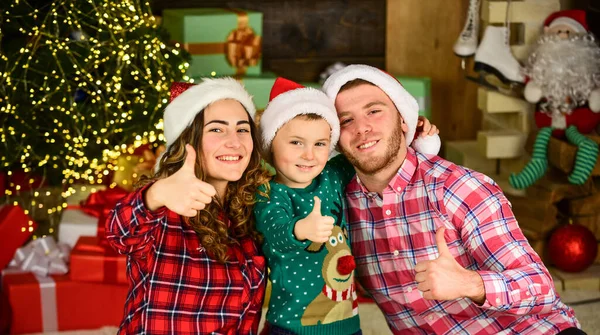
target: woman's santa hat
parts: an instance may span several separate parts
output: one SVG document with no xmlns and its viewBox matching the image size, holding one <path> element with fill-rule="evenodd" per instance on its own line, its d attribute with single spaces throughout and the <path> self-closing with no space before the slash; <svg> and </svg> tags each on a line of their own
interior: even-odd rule
<svg viewBox="0 0 600 335">
<path fill-rule="evenodd" d="M 176 82 L 171 85 L 170 96 L 170 103 L 165 109 L 163 117 L 164 131 L 164 136 L 166 141 L 167 149 L 171 146 L 186 128 L 191 125 L 197 114 L 201 112 L 212 103 L 224 99 L 232 99 L 240 102 L 253 120 L 256 110 L 251 95 L 247 92 L 242 84 L 230 77 L 225 77 L 221 78 L 204 78 L 200 84 L 195 84 Z M 157 158 L 155 169 L 157 172 L 162 156 Z"/>
<path fill-rule="evenodd" d="M 558 25 L 565 25 L 571 28 L 578 33 L 586 33 L 589 29 L 586 18 L 586 12 L 583 10 L 578 10 L 568 10 L 558 11 L 551 14 L 544 22 L 544 27 L 551 28 Z"/>
<path fill-rule="evenodd" d="M 419 106 L 416 100 L 401 84 L 398 80 L 389 74 L 372 66 L 356 64 L 358 65 L 350 65 L 332 74 L 324 83 L 323 89 L 329 98 L 334 102 L 341 88 L 347 83 L 356 79 L 361 79 L 370 83 L 376 86 L 386 93 L 398 110 L 408 127 L 408 130 L 405 135 L 407 145 L 413 143 L 413 147 L 418 151 L 425 154 L 437 155 L 441 146 L 441 142 L 438 135 L 435 135 L 415 138 L 415 134 L 418 121 Z"/>
<path fill-rule="evenodd" d="M 331 129 L 330 152 L 333 150 L 339 139 L 340 129 L 339 120 L 333 102 L 320 90 L 303 86 L 290 80 L 281 77 L 276 79 L 271 91 L 269 102 L 260 119 L 260 131 L 262 135 L 263 152 L 268 158 L 272 142 L 278 130 L 291 120 L 300 115 L 312 114 L 316 114 L 322 117 L 329 125 Z"/>
<path fill-rule="evenodd" d="M 167 148 L 180 136 L 184 129 L 191 125 L 197 114 L 214 102 L 225 99 L 232 99 L 240 102 L 253 119 L 256 111 L 252 98 L 241 83 L 230 77 L 224 77 L 222 78 L 206 78 L 200 83 L 196 85 L 184 83 L 173 83 L 171 87 L 171 101 L 165 109 L 163 118 L 164 126 L 164 132 Z"/>
</svg>

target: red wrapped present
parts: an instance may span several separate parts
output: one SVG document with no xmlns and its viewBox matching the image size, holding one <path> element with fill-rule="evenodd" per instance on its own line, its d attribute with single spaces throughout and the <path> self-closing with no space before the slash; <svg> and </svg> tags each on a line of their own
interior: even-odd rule
<svg viewBox="0 0 600 335">
<path fill-rule="evenodd" d="M 2 309 L 3 318 L 8 316 L 10 320 L 10 334 L 16 334 L 99 328 L 105 326 L 118 326 L 122 320 L 124 307 L 128 289 L 127 285 L 114 285 L 95 283 L 76 282 L 71 280 L 68 275 L 54 275 L 47 277 L 36 275 L 32 273 L 5 273 L 3 277 L 3 298 L 8 300 L 9 310 Z"/>
<path fill-rule="evenodd" d="M 127 259 L 125 255 L 120 255 L 105 243 L 101 243 L 99 237 L 81 236 L 71 252 L 70 265 L 70 275 L 72 280 L 88 282 L 118 283 L 127 284 L 126 265 Z"/>
<path fill-rule="evenodd" d="M 6 267 L 14 256 L 16 250 L 24 244 L 29 239 L 33 232 L 37 228 L 37 224 L 18 206 L 7 205 L 0 208 L 0 270 Z"/>
<path fill-rule="evenodd" d="M 69 205 L 62 215 L 59 225 L 59 234 L 58 241 L 67 244 L 73 248 L 80 236 L 97 236 L 105 243 L 105 223 L 106 217 L 120 199 L 129 193 L 118 187 L 110 189 L 100 190 L 90 194 L 86 200 L 82 201 L 81 205 Z"/>
</svg>

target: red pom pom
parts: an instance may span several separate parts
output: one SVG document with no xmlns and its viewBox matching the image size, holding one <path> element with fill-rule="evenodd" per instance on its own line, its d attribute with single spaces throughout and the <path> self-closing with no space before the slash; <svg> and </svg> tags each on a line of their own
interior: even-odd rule
<svg viewBox="0 0 600 335">
<path fill-rule="evenodd" d="M 593 233 L 587 228 L 581 225 L 571 225 L 562 226 L 553 232 L 548 244 L 549 256 L 550 259 L 558 269 L 568 272 L 579 272 L 584 270 L 590 266 L 595 260 L 598 250 L 598 243 Z"/>
</svg>

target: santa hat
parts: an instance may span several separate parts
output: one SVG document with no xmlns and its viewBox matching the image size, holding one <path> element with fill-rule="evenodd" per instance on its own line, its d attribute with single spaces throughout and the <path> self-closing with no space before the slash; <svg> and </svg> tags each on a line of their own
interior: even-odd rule
<svg viewBox="0 0 600 335">
<path fill-rule="evenodd" d="M 171 85 L 170 96 L 170 103 L 165 109 L 163 118 L 164 132 L 167 148 L 168 149 L 187 127 L 191 125 L 197 114 L 203 110 L 212 103 L 224 99 L 233 99 L 241 103 L 253 119 L 256 111 L 252 98 L 242 85 L 234 79 L 229 77 L 221 78 L 205 78 L 198 85 L 187 83 L 176 82 Z M 154 169 L 155 173 L 158 170 L 160 161 L 164 152 L 157 159 Z"/>
<path fill-rule="evenodd" d="M 269 102 L 260 119 L 260 130 L 262 134 L 263 148 L 263 153 L 269 153 L 272 142 L 278 130 L 295 117 L 299 115 L 312 114 L 316 114 L 320 116 L 329 123 L 331 129 L 330 152 L 333 150 L 339 138 L 340 130 L 339 122 L 333 102 L 321 91 L 317 89 L 305 87 L 290 80 L 281 77 L 276 79 L 271 91 Z"/>
<path fill-rule="evenodd" d="M 586 33 L 589 29 L 586 18 L 586 12 L 583 10 L 578 10 L 568 10 L 558 11 L 551 14 L 544 22 L 545 27 L 551 28 L 557 25 L 567 25 L 575 31 L 579 33 Z"/>
<path fill-rule="evenodd" d="M 212 103 L 224 99 L 233 99 L 239 101 L 253 119 L 256 110 L 252 98 L 241 83 L 230 77 L 222 78 L 205 78 L 200 84 L 194 85 L 183 83 L 174 83 L 171 87 L 171 101 L 165 109 L 163 118 L 164 126 L 164 134 L 167 146 L 168 148 L 193 121 L 197 114 L 203 110 Z"/>
<path fill-rule="evenodd" d="M 323 85 L 323 89 L 329 98 L 334 102 L 342 86 L 351 81 L 357 79 L 361 79 L 371 83 L 385 92 L 394 104 L 404 120 L 408 127 L 405 137 L 408 146 L 412 143 L 415 135 L 418 119 L 419 106 L 416 100 L 401 84 L 398 80 L 389 74 L 381 70 L 371 66 L 359 64 L 350 65 L 332 74 Z M 441 144 L 438 134 L 433 136 L 419 137 L 414 141 L 413 147 L 421 153 L 437 155 Z"/>
</svg>

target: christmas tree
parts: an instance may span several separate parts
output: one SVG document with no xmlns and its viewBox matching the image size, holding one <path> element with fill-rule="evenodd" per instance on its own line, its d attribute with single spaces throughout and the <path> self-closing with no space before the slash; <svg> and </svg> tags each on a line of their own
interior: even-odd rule
<svg viewBox="0 0 600 335">
<path fill-rule="evenodd" d="M 157 142 L 162 139 L 161 122 L 162 112 L 168 100 L 170 83 L 186 79 L 185 74 L 188 56 L 184 51 L 168 44 L 168 37 L 152 15 L 149 3 L 135 0 L 14 0 L 0 15 L 0 127 L 2 168 L 9 175 L 18 170 L 40 177 L 49 185 L 63 185 L 63 190 L 68 190 L 73 183 L 106 184 L 110 172 L 114 170 L 117 157 L 143 144 Z M 8 189 L 6 195 L 12 195 Z"/>
</svg>

